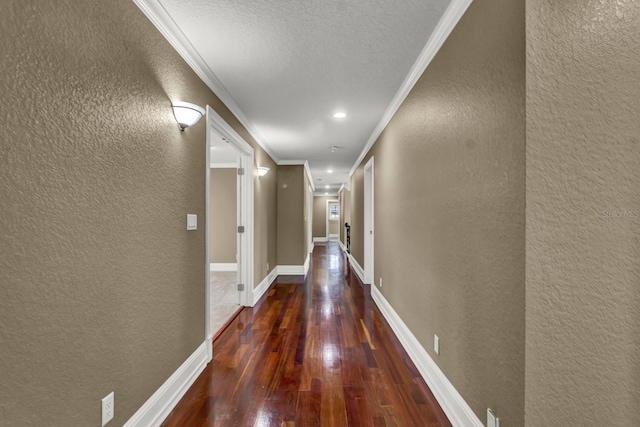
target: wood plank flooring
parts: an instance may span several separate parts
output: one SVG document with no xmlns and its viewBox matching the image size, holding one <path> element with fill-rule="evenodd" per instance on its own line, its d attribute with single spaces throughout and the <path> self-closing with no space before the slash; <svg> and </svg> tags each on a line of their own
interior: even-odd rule
<svg viewBox="0 0 640 427">
<path fill-rule="evenodd" d="M 370 297 L 369 286 L 363 286 L 347 265 L 347 260 L 335 241 L 314 248 L 310 270 L 307 276 L 280 276 L 264 298 L 253 308 L 245 308 L 216 339 L 213 346 L 213 359 L 162 426 L 287 427 L 317 426 L 428 427 L 451 426 L 435 399 Z"/>
</svg>

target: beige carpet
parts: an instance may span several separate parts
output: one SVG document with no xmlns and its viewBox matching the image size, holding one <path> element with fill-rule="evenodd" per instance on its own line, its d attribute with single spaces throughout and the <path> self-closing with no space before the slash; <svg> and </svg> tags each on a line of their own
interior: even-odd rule
<svg viewBox="0 0 640 427">
<path fill-rule="evenodd" d="M 210 325 L 212 334 L 215 335 L 218 331 L 227 321 L 240 307 L 239 302 L 240 298 L 240 294 L 237 289 L 237 272 L 224 272 L 212 271 L 210 274 L 210 299 L 211 321 Z"/>
</svg>

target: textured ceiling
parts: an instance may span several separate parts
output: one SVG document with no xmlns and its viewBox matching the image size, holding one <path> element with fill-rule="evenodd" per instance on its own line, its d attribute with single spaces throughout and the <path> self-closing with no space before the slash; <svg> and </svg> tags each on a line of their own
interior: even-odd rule
<svg viewBox="0 0 640 427">
<path fill-rule="evenodd" d="M 335 194 L 341 183 L 348 183 L 349 172 L 414 64 L 448 5 L 450 0 L 356 0 L 294 1 L 272 0 L 159 0 L 162 6 L 204 62 L 211 73 L 225 88 L 261 140 L 280 161 L 308 160 L 315 185 L 322 178 L 318 191 L 324 193 L 326 184 L 332 185 L 330 191 Z M 332 117 L 335 111 L 345 111 L 348 117 L 339 120 Z M 342 147 L 332 152 L 330 146 Z M 334 174 L 328 174 L 326 169 L 334 169 Z"/>
</svg>

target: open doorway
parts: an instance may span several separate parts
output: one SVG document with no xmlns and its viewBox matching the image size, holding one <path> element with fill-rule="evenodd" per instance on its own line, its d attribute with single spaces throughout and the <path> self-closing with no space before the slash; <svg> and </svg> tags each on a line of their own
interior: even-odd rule
<svg viewBox="0 0 640 427">
<path fill-rule="evenodd" d="M 333 200 L 327 200 L 326 213 L 326 235 L 328 241 L 335 240 L 335 241 L 339 240 L 340 226 L 340 203 L 338 199 Z"/>
<path fill-rule="evenodd" d="M 206 331 L 208 340 L 226 326 L 242 306 L 251 306 L 253 298 L 253 149 L 213 110 L 207 107 L 207 151 L 205 251 L 206 257 L 205 291 L 206 301 Z"/>
</svg>

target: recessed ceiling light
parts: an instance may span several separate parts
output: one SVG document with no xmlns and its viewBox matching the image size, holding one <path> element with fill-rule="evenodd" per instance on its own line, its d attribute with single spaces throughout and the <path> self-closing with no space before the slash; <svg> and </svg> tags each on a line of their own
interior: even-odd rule
<svg viewBox="0 0 640 427">
<path fill-rule="evenodd" d="M 328 185 L 326 185 L 325 188 L 328 189 L 331 187 Z"/>
<path fill-rule="evenodd" d="M 332 169 L 328 169 L 327 172 L 328 173 L 330 174 L 334 172 L 333 171 Z"/>
<path fill-rule="evenodd" d="M 333 116 L 334 118 L 338 118 L 339 119 L 344 118 L 346 117 L 346 113 L 342 112 L 336 112 Z"/>
<path fill-rule="evenodd" d="M 321 178 L 316 179 L 320 182 L 324 180 Z"/>
<path fill-rule="evenodd" d="M 325 192 L 325 195 L 329 195 L 329 193 L 327 192 Z"/>
</svg>

